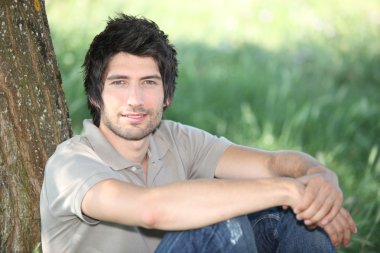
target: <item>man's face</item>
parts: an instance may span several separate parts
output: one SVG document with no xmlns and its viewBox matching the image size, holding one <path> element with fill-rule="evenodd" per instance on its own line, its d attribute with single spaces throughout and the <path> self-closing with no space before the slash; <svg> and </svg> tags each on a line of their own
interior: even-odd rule
<svg viewBox="0 0 380 253">
<path fill-rule="evenodd" d="M 142 57 L 124 53 L 118 53 L 112 57 L 105 72 L 102 96 L 104 106 L 101 114 L 100 125 L 99 127 L 106 136 L 120 137 L 127 140 L 140 140 L 147 136 L 155 130 L 159 124 L 162 117 L 164 104 L 164 92 L 162 79 L 157 64 L 153 58 L 149 57 Z"/>
</svg>

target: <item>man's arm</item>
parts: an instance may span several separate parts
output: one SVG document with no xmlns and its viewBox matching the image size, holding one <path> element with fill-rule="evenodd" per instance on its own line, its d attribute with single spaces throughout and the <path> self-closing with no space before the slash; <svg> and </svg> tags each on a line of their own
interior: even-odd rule
<svg viewBox="0 0 380 253">
<path fill-rule="evenodd" d="M 335 173 L 334 173 L 326 168 L 318 161 L 306 153 L 295 151 L 267 151 L 234 144 L 227 148 L 223 155 L 218 162 L 215 174 L 220 178 L 249 178 L 272 177 L 289 177 L 298 178 L 309 174 L 322 173 L 326 173 L 326 176 L 337 183 Z"/>
<path fill-rule="evenodd" d="M 294 178 L 305 185 L 305 191 L 299 203 L 292 207 L 299 220 L 303 220 L 307 226 L 311 227 L 320 226 L 324 228 L 335 246 L 348 245 L 352 233 L 356 233 L 357 229 L 355 224 L 349 213 L 341 207 L 343 198 L 336 174 L 324 166 L 314 158 L 302 152 L 290 151 L 282 151 L 270 152 L 242 146 L 232 145 L 227 149 L 218 163 L 215 175 L 220 178 L 254 178 L 277 177 L 289 177 Z"/>
<path fill-rule="evenodd" d="M 304 221 L 306 225 L 317 224 L 325 225 L 333 219 L 338 213 L 341 207 L 343 196 L 338 184 L 338 180 L 335 174 L 324 166 L 314 158 L 304 153 L 295 151 L 278 151 L 274 152 L 261 150 L 237 145 L 231 145 L 225 152 L 219 161 L 216 169 L 215 176 L 219 178 L 254 178 L 277 177 L 290 177 L 295 178 L 306 185 L 305 193 L 300 201 L 293 209 L 299 219 Z"/>
<path fill-rule="evenodd" d="M 304 186 L 296 180 L 285 178 L 267 178 L 265 179 L 229 180 L 190 180 L 153 188 L 146 188 L 111 179 L 102 181 L 91 188 L 86 194 L 82 202 L 82 212 L 86 215 L 95 219 L 117 223 L 166 230 L 182 230 L 202 227 L 234 217 L 279 205 L 287 205 L 294 207 L 303 194 Z"/>
</svg>

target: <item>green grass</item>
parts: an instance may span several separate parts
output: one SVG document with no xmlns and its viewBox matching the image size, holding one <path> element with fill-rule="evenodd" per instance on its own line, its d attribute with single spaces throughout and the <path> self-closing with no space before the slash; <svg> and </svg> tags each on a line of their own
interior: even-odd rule
<svg viewBox="0 0 380 253">
<path fill-rule="evenodd" d="M 305 151 L 317 157 L 340 175 L 340 182 L 345 194 L 345 206 L 350 210 L 358 225 L 359 233 L 353 237 L 351 247 L 339 252 L 378 252 L 380 236 L 380 106 L 380 3 L 374 0 L 332 1 L 252 1 L 246 0 L 224 1 L 209 0 L 197 5 L 197 1 L 130 1 L 115 1 L 106 4 L 102 1 L 48 1 L 47 12 L 75 133 L 81 132 L 81 121 L 89 115 L 83 93 L 81 70 L 84 54 L 93 36 L 103 29 L 108 16 L 113 16 L 120 11 L 136 15 L 143 15 L 157 22 L 177 46 L 180 63 L 180 72 L 177 89 L 173 105 L 166 113 L 165 117 L 202 128 L 240 143 L 266 149 L 296 149 Z"/>
</svg>

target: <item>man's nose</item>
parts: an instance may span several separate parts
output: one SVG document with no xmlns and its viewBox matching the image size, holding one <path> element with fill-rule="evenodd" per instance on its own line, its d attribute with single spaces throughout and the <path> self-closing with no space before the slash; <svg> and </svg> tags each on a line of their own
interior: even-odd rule
<svg viewBox="0 0 380 253">
<path fill-rule="evenodd" d="M 138 106 L 142 105 L 144 101 L 144 97 L 143 88 L 138 84 L 132 84 L 128 86 L 127 103 L 130 106 Z"/>
</svg>

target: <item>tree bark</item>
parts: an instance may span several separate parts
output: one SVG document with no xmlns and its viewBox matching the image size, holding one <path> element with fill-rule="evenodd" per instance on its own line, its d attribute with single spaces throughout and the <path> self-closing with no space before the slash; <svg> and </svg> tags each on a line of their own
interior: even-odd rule
<svg viewBox="0 0 380 253">
<path fill-rule="evenodd" d="M 50 35 L 44 4 L 43 0 L 0 0 L 0 144 L 0 252 L 31 252 L 40 241 L 40 230 L 39 197 L 43 175 L 44 167 L 48 157 L 54 152 L 56 145 L 71 136 L 71 126 L 60 77 Z"/>
</svg>

